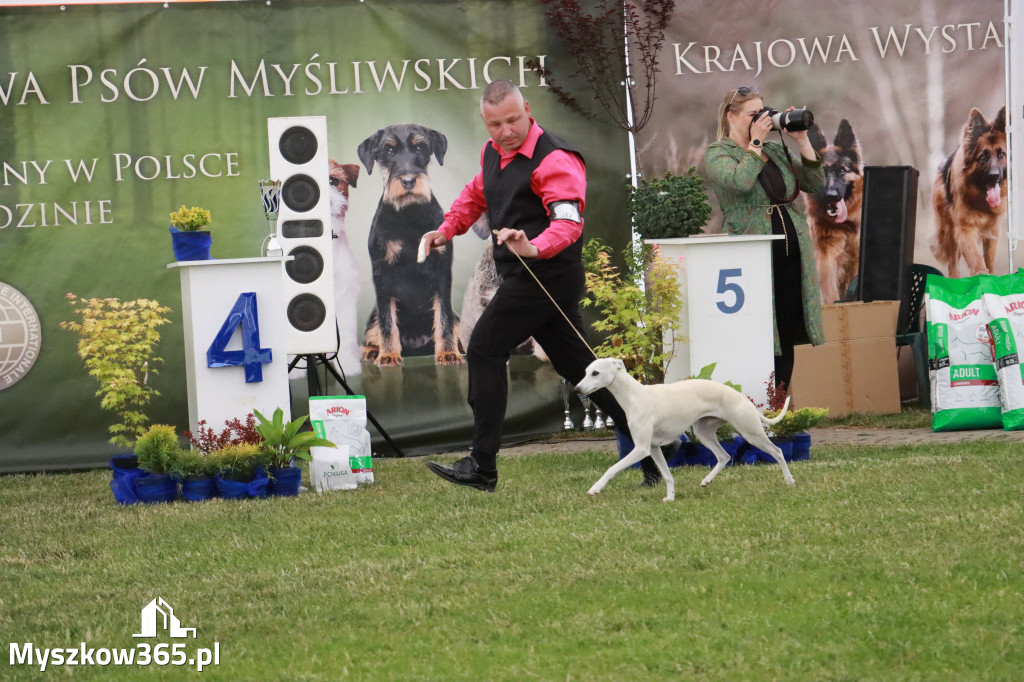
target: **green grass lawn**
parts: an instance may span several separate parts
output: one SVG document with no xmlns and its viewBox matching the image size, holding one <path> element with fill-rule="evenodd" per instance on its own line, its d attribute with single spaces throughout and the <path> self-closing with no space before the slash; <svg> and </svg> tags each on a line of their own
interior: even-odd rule
<svg viewBox="0 0 1024 682">
<path fill-rule="evenodd" d="M 10 665 L 9 642 L 46 647 L 118 648 L 185 642 L 188 653 L 219 644 L 220 664 L 201 673 L 208 680 L 1020 680 L 1024 675 L 1024 526 L 1021 509 L 1024 478 L 1019 444 L 965 443 L 897 448 L 812 448 L 812 461 L 792 464 L 797 487 L 786 487 L 777 466 L 729 467 L 704 491 L 698 484 L 706 469 L 677 468 L 677 501 L 663 504 L 664 488 L 638 489 L 639 471 L 625 471 L 595 499 L 583 494 L 611 462 L 607 454 L 542 455 L 504 458 L 496 495 L 452 486 L 430 475 L 420 459 L 375 461 L 377 484 L 354 491 L 280 499 L 121 507 L 113 503 L 107 472 L 0 477 L 0 643 L 4 648 L 0 679 L 42 679 L 38 669 Z M 172 605 L 183 626 L 198 628 L 196 640 L 138 639 L 141 608 L 159 595 Z M 76 679 L 175 679 L 191 677 L 183 667 L 97 667 L 48 667 L 49 678 L 73 672 Z"/>
</svg>

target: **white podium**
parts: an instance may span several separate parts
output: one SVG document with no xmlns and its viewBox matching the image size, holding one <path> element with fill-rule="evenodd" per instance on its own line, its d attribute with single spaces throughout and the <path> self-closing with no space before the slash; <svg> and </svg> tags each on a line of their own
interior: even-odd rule
<svg viewBox="0 0 1024 682">
<path fill-rule="evenodd" d="M 290 407 L 285 326 L 286 316 L 282 280 L 282 263 L 291 257 L 254 258 L 175 262 L 166 266 L 180 273 L 190 429 L 196 434 L 201 419 L 218 434 L 228 420 L 237 418 L 243 421 L 255 408 L 268 417 L 279 407 L 283 409 L 286 421 L 290 419 Z"/>
<path fill-rule="evenodd" d="M 734 235 L 715 234 L 647 241 L 659 246 L 664 259 L 676 268 L 682 303 L 679 337 L 675 341 L 675 352 L 666 374 L 666 383 L 689 378 L 711 363 L 717 363 L 712 379 L 722 382 L 728 381 L 740 385 L 744 393 L 759 403 L 767 403 L 767 382 L 774 369 L 774 344 L 772 290 L 771 241 L 783 237 L 770 235 Z"/>
</svg>

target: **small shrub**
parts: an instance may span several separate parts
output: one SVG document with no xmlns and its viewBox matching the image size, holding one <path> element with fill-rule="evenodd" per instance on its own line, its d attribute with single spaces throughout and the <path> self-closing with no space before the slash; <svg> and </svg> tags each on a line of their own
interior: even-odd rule
<svg viewBox="0 0 1024 682">
<path fill-rule="evenodd" d="M 645 239 L 660 239 L 681 237 L 702 233 L 712 211 L 703 179 L 692 166 L 686 175 L 678 176 L 667 172 L 662 179 L 642 180 L 630 193 L 629 209 L 634 221 L 636 233 Z"/>
<path fill-rule="evenodd" d="M 594 329 L 605 334 L 605 341 L 593 349 L 598 357 L 616 357 L 622 359 L 633 376 L 645 384 L 662 382 L 666 368 L 674 353 L 674 340 L 679 328 L 679 315 L 682 305 L 674 268 L 660 256 L 659 248 L 646 245 L 634 249 L 627 247 L 630 261 L 627 273 L 623 275 L 613 263 L 611 249 L 597 240 L 592 240 L 584 246 L 584 259 L 587 266 L 586 279 L 587 295 L 582 305 L 595 307 L 603 318 L 593 323 Z M 641 289 L 640 283 L 646 275 L 646 287 Z"/>
<path fill-rule="evenodd" d="M 139 467 L 148 472 L 158 474 L 165 474 L 170 473 L 174 462 L 178 457 L 181 451 L 174 427 L 167 425 L 155 424 L 139 437 L 135 443 L 134 452 L 138 459 Z"/>
<path fill-rule="evenodd" d="M 236 476 L 248 476 L 254 473 L 258 466 L 265 464 L 266 455 L 261 445 L 249 443 L 239 443 L 226 445 L 212 452 L 208 456 L 215 463 L 217 471 L 223 473 L 230 473 Z"/>
<path fill-rule="evenodd" d="M 191 446 L 202 453 L 209 454 L 227 445 L 244 443 L 255 444 L 260 444 L 262 439 L 256 428 L 256 417 L 250 412 L 244 422 L 237 418 L 225 421 L 225 428 L 218 433 L 211 428 L 205 419 L 198 422 L 197 434 L 187 429 L 184 434 Z"/>
<path fill-rule="evenodd" d="M 113 445 L 131 448 L 135 439 L 145 431 L 148 420 L 145 410 L 152 398 L 160 393 L 147 385 L 149 374 L 157 374 L 156 365 L 163 360 L 153 354 L 161 336 L 156 328 L 170 321 L 163 316 L 171 310 L 154 300 L 144 299 L 122 301 L 116 298 L 96 299 L 80 299 L 72 292 L 65 296 L 80 321 L 62 321 L 59 328 L 77 333 L 79 337 L 77 352 L 89 374 L 101 385 L 96 395 L 100 397 L 100 408 L 116 413 L 121 420 L 107 429 L 112 436 L 109 440 Z"/>
<path fill-rule="evenodd" d="M 214 458 L 196 449 L 184 449 L 177 452 L 168 472 L 183 479 L 187 477 L 212 477 L 220 473 L 220 463 Z"/>
</svg>

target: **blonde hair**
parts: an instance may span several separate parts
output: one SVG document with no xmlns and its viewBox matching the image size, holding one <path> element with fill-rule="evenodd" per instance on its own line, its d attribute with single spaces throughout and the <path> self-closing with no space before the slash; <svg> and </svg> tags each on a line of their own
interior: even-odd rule
<svg viewBox="0 0 1024 682">
<path fill-rule="evenodd" d="M 744 88 L 737 88 L 727 92 L 719 108 L 717 123 L 717 139 L 721 140 L 729 136 L 730 130 L 727 115 L 730 111 L 734 111 L 739 109 L 749 100 L 763 97 L 756 88 L 748 88 L 751 90 L 746 94 L 742 94 L 738 91 Z"/>
</svg>

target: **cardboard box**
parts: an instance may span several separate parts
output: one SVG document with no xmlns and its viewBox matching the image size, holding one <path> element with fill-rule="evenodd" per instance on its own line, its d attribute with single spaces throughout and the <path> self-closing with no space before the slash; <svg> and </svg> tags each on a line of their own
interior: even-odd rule
<svg viewBox="0 0 1024 682">
<path fill-rule="evenodd" d="M 794 407 L 828 407 L 830 417 L 841 417 L 853 412 L 872 414 L 900 413 L 901 407 L 896 348 L 891 330 L 888 337 L 860 339 L 827 343 L 820 346 L 802 345 L 795 347 L 795 360 L 791 393 Z"/>
<path fill-rule="evenodd" d="M 872 302 L 853 302 L 822 306 L 822 316 L 826 342 L 837 342 L 873 338 L 892 337 L 896 333 L 900 301 L 874 301 Z"/>
</svg>

